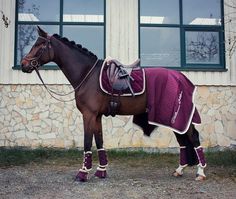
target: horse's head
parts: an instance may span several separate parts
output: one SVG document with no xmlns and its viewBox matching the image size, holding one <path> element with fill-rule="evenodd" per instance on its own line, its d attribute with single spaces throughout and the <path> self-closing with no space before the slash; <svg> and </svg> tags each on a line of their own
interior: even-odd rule
<svg viewBox="0 0 236 199">
<path fill-rule="evenodd" d="M 52 61 L 53 55 L 53 50 L 51 46 L 51 37 L 44 31 L 38 26 L 37 25 L 38 35 L 39 35 L 35 43 L 31 49 L 28 54 L 27 53 L 21 61 L 22 72 L 30 73 L 35 69 L 39 67 L 44 64 L 48 63 L 48 62 Z"/>
</svg>

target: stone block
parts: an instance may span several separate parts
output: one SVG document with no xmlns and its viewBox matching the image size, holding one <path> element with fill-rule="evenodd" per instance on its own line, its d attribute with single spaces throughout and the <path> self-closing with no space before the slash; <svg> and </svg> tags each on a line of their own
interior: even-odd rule
<svg viewBox="0 0 236 199">
<path fill-rule="evenodd" d="M 215 132 L 218 134 L 223 134 L 224 132 L 224 128 L 222 122 L 222 121 L 217 120 L 215 123 Z"/>
<path fill-rule="evenodd" d="M 17 139 L 21 138 L 25 138 L 26 134 L 26 131 L 24 130 L 18 130 L 20 131 L 16 131 L 15 130 L 14 135 Z"/>
<path fill-rule="evenodd" d="M 217 140 L 217 144 L 220 146 L 225 147 L 229 147 L 231 143 L 230 139 L 224 135 L 222 134 L 216 134 Z"/>
<path fill-rule="evenodd" d="M 204 86 L 200 87 L 198 87 L 197 92 L 199 97 L 200 96 L 202 98 L 207 99 L 209 97 L 210 93 L 208 87 Z"/>
<path fill-rule="evenodd" d="M 114 127 L 121 127 L 125 125 L 125 121 L 120 118 L 115 118 L 117 117 L 113 118 L 112 117 L 112 122 Z"/>
<path fill-rule="evenodd" d="M 236 140 L 236 121 L 228 121 L 227 126 L 227 128 L 226 135 L 231 138 L 235 140 Z"/>
<path fill-rule="evenodd" d="M 49 133 L 45 134 L 40 134 L 38 135 L 40 139 L 44 140 L 51 139 L 55 139 L 56 138 L 56 134 L 54 133 Z"/>
</svg>

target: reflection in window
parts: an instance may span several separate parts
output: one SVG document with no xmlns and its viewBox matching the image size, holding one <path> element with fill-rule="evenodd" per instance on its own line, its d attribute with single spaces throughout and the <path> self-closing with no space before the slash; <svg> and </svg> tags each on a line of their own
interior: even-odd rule
<svg viewBox="0 0 236 199">
<path fill-rule="evenodd" d="M 219 0 L 183 0 L 183 20 L 184 24 L 199 25 L 221 25 L 221 1 Z"/>
<path fill-rule="evenodd" d="M 104 12 L 104 4 L 103 0 L 66 0 L 65 2 L 64 0 L 63 15 L 63 21 L 68 22 L 104 22 L 104 16 L 103 18 Z"/>
<path fill-rule="evenodd" d="M 17 62 L 19 63 L 22 57 L 24 57 L 27 52 L 29 52 L 29 51 L 31 47 L 34 43 L 37 37 L 36 31 L 36 27 L 28 25 L 19 25 L 18 28 L 18 35 L 17 52 Z"/>
<path fill-rule="evenodd" d="M 140 0 L 140 23 L 147 24 L 178 24 L 179 22 L 179 0 Z"/>
<path fill-rule="evenodd" d="M 222 24 L 223 0 L 144 0 L 139 0 L 140 26 L 140 49 L 139 54 L 142 66 L 152 66 L 175 67 L 201 69 L 206 68 L 217 68 L 221 69 L 225 67 L 224 55 L 224 27 Z"/>
<path fill-rule="evenodd" d="M 102 50 L 100 49 L 103 49 L 104 40 L 103 39 L 103 34 L 104 30 L 102 26 L 73 26 L 65 25 L 63 30 L 63 34 L 64 36 L 69 38 L 77 43 L 78 43 L 87 48 L 99 57 L 104 57 L 104 54 Z M 99 39 L 96 38 L 101 38 Z"/>
<path fill-rule="evenodd" d="M 195 64 L 197 63 L 202 64 L 206 63 L 207 64 L 219 64 L 219 34 L 216 32 L 194 32 L 190 31 L 186 32 L 186 62 Z"/>
<path fill-rule="evenodd" d="M 16 52 L 15 65 L 19 65 L 20 61 L 23 57 L 30 49 L 38 36 L 36 29 L 37 24 L 50 34 L 56 33 L 68 37 L 69 40 L 74 40 L 90 50 L 100 57 L 104 59 L 104 0 L 41 0 L 16 0 L 16 9 L 18 18 L 16 22 L 17 29 L 16 30 Z M 70 27 L 68 24 L 69 21 Z"/>
<path fill-rule="evenodd" d="M 17 39 L 18 37 L 17 44 L 17 63 L 20 63 L 20 60 L 28 53 L 38 36 L 37 32 L 36 27 L 35 25 L 18 25 L 18 34 Z M 53 25 L 44 25 L 42 26 L 41 26 L 45 31 L 53 33 L 59 33 L 59 26 Z"/>
<path fill-rule="evenodd" d="M 45 0 L 18 0 L 18 21 L 59 21 L 59 12 L 60 0 L 49 0 L 51 1 Z"/>
<path fill-rule="evenodd" d="M 64 14 L 63 17 L 63 21 L 66 22 L 103 22 L 104 20 L 104 19 L 103 15 L 86 15 L 70 14 Z"/>
<path fill-rule="evenodd" d="M 180 67 L 180 50 L 179 29 L 177 28 L 163 28 L 151 27 L 153 28 L 146 27 L 142 27 L 141 30 L 140 34 L 142 35 L 142 39 L 140 45 L 141 49 L 141 55 L 142 65 L 145 66 L 162 66 L 160 67 L 169 66 L 173 66 Z"/>
</svg>

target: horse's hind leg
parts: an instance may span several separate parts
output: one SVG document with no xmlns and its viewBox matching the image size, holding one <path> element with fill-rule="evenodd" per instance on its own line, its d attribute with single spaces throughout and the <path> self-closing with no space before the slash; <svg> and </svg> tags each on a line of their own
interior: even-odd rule
<svg viewBox="0 0 236 199">
<path fill-rule="evenodd" d="M 99 162 L 99 164 L 96 171 L 95 176 L 99 177 L 100 178 L 106 178 L 107 175 L 106 168 L 108 166 L 108 162 L 106 150 L 103 147 L 103 136 L 102 132 L 101 117 L 98 117 L 97 120 L 97 128 L 94 134 L 95 138 L 96 145 L 98 154 Z"/>
<path fill-rule="evenodd" d="M 190 126 L 186 134 L 182 135 L 175 133 L 178 142 L 180 146 L 180 161 L 179 166 L 174 173 L 174 176 L 182 176 L 183 172 L 183 169 L 188 165 L 192 166 L 193 165 L 198 164 L 198 168 L 196 181 L 197 180 L 204 180 L 206 177 L 204 171 L 205 166 L 206 168 L 206 163 L 203 151 L 203 148 L 200 146 L 199 135 L 198 131 L 195 129 L 194 125 L 190 125 Z"/>
<path fill-rule="evenodd" d="M 177 168 L 173 174 L 174 176 L 179 177 L 177 176 L 182 176 L 183 174 L 183 170 L 188 166 L 187 151 L 186 147 L 188 143 L 188 136 L 185 134 L 182 135 L 174 132 L 178 143 L 179 143 L 180 147 L 179 164 L 178 168 Z"/>
<path fill-rule="evenodd" d="M 197 167 L 198 167 L 196 180 L 200 181 L 205 179 L 206 177 L 205 172 L 204 174 L 204 169 L 206 166 L 207 165 L 206 162 L 203 150 L 203 148 L 200 144 L 199 136 L 199 132 L 195 129 L 194 125 L 192 125 L 190 126 L 191 130 L 187 132 L 188 137 L 191 143 L 193 144 L 195 152 L 197 157 L 198 163 Z"/>
</svg>

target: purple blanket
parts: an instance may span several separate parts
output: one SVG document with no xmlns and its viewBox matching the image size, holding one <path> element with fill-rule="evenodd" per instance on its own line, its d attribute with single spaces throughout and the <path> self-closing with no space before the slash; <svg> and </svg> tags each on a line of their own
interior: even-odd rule
<svg viewBox="0 0 236 199">
<path fill-rule="evenodd" d="M 195 86 L 181 73 L 177 71 L 161 68 L 145 68 L 146 80 L 148 117 L 149 124 L 160 126 L 165 126 L 180 134 L 185 133 L 188 129 L 190 124 L 193 123 L 200 124 L 201 120 L 198 112 L 193 103 L 193 99 L 195 91 Z"/>
</svg>

